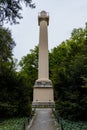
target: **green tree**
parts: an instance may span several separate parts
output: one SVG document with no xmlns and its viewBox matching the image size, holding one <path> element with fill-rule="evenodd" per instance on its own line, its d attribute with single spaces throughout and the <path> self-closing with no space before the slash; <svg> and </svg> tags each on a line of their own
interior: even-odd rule
<svg viewBox="0 0 87 130">
<path fill-rule="evenodd" d="M 87 88 L 86 90 L 87 82 L 87 45 L 87 41 L 85 38 L 85 36 L 87 32 L 87 25 L 84 29 L 80 28 L 79 29 L 75 29 L 72 31 L 71 38 L 61 43 L 58 47 L 54 48 L 53 49 L 51 52 L 50 65 L 51 69 L 50 70 L 51 76 L 51 80 L 53 81 L 55 96 L 55 98 L 57 101 L 56 107 L 61 116 L 62 116 L 65 118 L 82 119 L 86 120 L 87 118 L 87 114 L 85 114 L 87 109 L 87 100 L 86 102 L 87 96 Z"/>
<path fill-rule="evenodd" d="M 30 102 L 31 98 L 32 95 L 31 94 L 31 89 L 29 85 L 28 76 L 27 74 L 21 73 L 19 72 L 17 75 L 17 81 L 16 79 L 17 83 L 17 84 L 15 88 L 17 91 L 13 93 L 17 94 L 15 96 L 15 101 L 17 108 L 17 114 L 20 116 L 30 116 L 31 112 L 31 100 Z"/>
<path fill-rule="evenodd" d="M 11 33 L 9 29 L 4 28 L 0 27 L 0 106 L 3 106 L 1 107 L 0 108 L 3 108 L 5 105 L 7 108 L 10 101 L 10 96 L 8 95 L 11 95 L 11 89 L 14 88 L 15 80 L 15 69 L 14 65 L 15 67 L 14 63 L 15 64 L 12 55 L 13 57 L 13 55 L 12 51 L 15 45 L 15 43 L 11 35 Z M 5 112 L 2 113 L 2 111 L 1 110 L 0 114 L 3 113 L 2 114 L 4 113 L 5 115 Z M 5 109 L 1 109 L 3 110 Z"/>
<path fill-rule="evenodd" d="M 1 27 L 0 30 L 0 62 L 0 116 L 3 117 L 23 116 L 29 116 L 31 112 L 30 92 L 28 81 L 27 74 L 25 75 L 19 74 L 21 73 L 16 72 L 15 67 L 15 63 L 13 58 L 13 54 L 12 51 L 15 45 L 15 43 L 13 39 L 12 40 L 11 32 L 7 29 Z"/>
<path fill-rule="evenodd" d="M 12 70 L 10 69 L 14 67 L 12 66 L 13 64 L 13 57 L 12 59 L 13 54 L 12 51 L 15 45 L 16 45 L 13 39 L 12 40 L 11 32 L 7 29 L 0 27 L 0 74 L 3 74 L 6 68 L 7 69 Z"/>
<path fill-rule="evenodd" d="M 13 54 L 12 53 L 12 49 L 14 48 L 15 44 L 14 40 L 12 39 L 10 30 L 5 28 L 0 27 L 0 61 L 8 61 L 10 58 L 11 60 L 11 58 Z"/>
</svg>

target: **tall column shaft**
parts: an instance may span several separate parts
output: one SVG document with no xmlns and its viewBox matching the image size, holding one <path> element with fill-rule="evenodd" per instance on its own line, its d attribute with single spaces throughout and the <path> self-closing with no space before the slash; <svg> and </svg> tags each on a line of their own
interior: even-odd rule
<svg viewBox="0 0 87 130">
<path fill-rule="evenodd" d="M 47 25 L 47 21 L 43 20 L 41 21 L 40 22 L 40 27 L 39 42 L 39 57 L 38 68 L 39 66 L 38 73 L 38 79 L 49 79 L 49 65 L 48 60 L 49 62 L 48 57 L 48 32 Z"/>
</svg>

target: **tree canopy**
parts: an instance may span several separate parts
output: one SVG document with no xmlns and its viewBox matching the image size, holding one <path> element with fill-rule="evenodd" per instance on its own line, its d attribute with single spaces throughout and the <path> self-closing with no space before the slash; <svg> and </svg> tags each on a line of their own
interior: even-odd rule
<svg viewBox="0 0 87 130">
<path fill-rule="evenodd" d="M 21 13 L 19 12 L 22 10 L 23 4 L 22 3 L 26 4 L 25 5 L 30 7 L 31 8 L 35 8 L 35 4 L 31 1 L 33 0 L 0 0 L 0 25 L 2 25 L 4 21 L 9 22 L 12 24 L 13 22 L 14 24 L 18 23 L 17 19 L 21 19 L 22 17 Z"/>
<path fill-rule="evenodd" d="M 87 108 L 87 38 L 85 37 L 87 33 L 87 27 L 86 25 L 84 29 L 81 28 L 77 29 L 73 29 L 70 39 L 69 39 L 64 42 L 63 42 L 58 46 L 52 49 L 51 53 L 49 54 L 51 55 L 50 64 L 51 78 L 53 82 L 55 95 L 56 104 L 56 108 L 61 116 L 65 118 L 74 119 L 79 119 L 87 120 L 87 116 L 86 112 Z"/>
<path fill-rule="evenodd" d="M 13 52 L 12 52 L 15 45 L 16 45 L 12 37 L 10 30 L 2 27 L 0 27 L 0 117 L 5 117 L 22 116 L 29 116 L 31 112 L 31 106 L 30 97 L 31 89 L 29 87 L 27 75 L 23 75 L 17 72 L 16 73 L 15 66 L 15 60 L 13 58 Z M 21 112 L 20 110 L 21 108 Z"/>
</svg>

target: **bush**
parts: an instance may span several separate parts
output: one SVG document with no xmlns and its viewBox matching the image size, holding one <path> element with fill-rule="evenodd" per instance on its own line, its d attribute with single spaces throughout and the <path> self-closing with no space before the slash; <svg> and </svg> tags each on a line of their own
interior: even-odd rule
<svg viewBox="0 0 87 130">
<path fill-rule="evenodd" d="M 5 117 L 13 117 L 17 115 L 17 111 L 18 111 L 16 106 L 8 105 L 7 103 L 1 104 L 0 102 L 0 117 L 4 118 Z"/>
<path fill-rule="evenodd" d="M 23 102 L 19 104 L 18 113 L 18 115 L 22 117 L 26 116 L 30 116 L 31 114 L 32 108 L 30 102 Z"/>
<path fill-rule="evenodd" d="M 64 101 L 58 100 L 56 103 L 55 108 L 57 112 L 58 110 L 58 112 L 62 118 L 63 117 L 65 119 L 79 120 L 87 120 L 87 117 L 86 110 L 84 110 L 84 106 L 80 106 L 80 105 L 74 102 L 68 101 L 70 100 Z"/>
</svg>

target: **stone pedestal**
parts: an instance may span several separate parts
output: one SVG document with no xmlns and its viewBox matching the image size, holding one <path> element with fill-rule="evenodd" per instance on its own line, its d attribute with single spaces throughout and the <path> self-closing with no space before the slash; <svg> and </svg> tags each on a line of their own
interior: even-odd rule
<svg viewBox="0 0 87 130">
<path fill-rule="evenodd" d="M 33 107 L 43 107 L 41 106 L 46 107 L 54 107 L 54 103 L 53 92 L 52 82 L 50 80 L 46 80 L 40 81 L 42 80 L 37 80 L 35 83 L 33 93 L 33 105 L 32 103 Z"/>
</svg>

